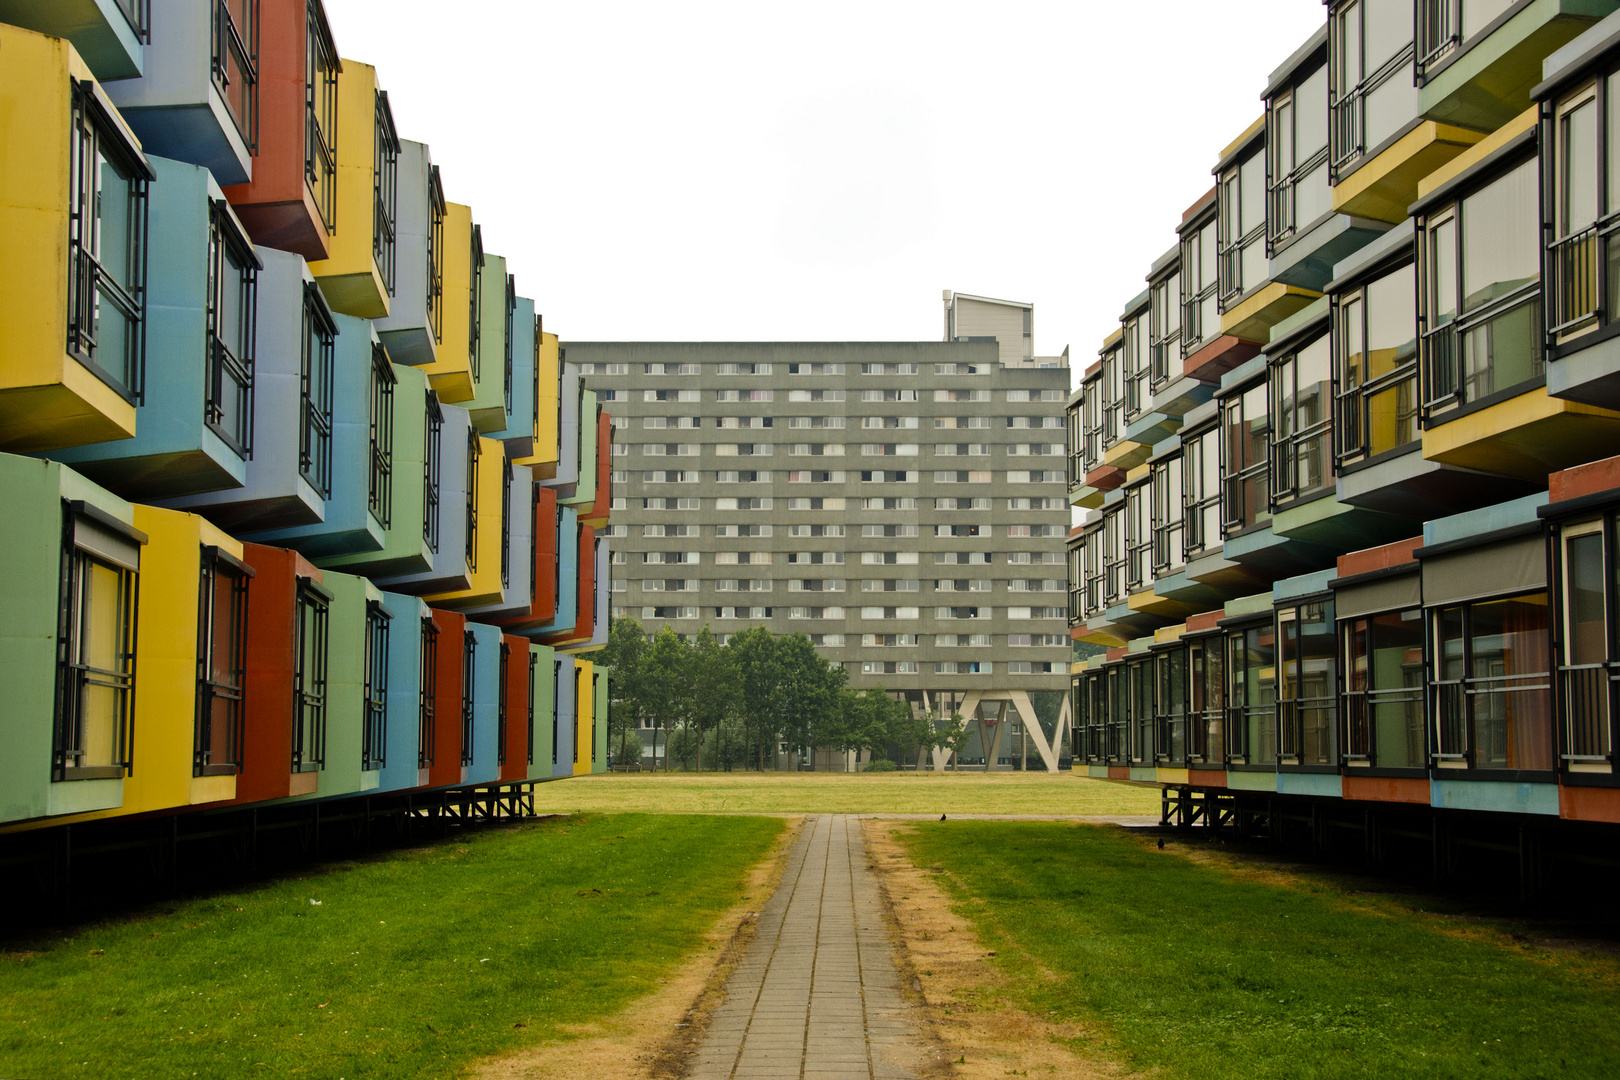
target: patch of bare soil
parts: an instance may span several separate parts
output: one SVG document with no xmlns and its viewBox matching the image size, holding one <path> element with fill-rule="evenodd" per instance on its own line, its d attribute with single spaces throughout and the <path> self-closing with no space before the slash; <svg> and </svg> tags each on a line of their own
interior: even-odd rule
<svg viewBox="0 0 1620 1080">
<path fill-rule="evenodd" d="M 1081 1056 L 1072 1046 L 1094 1038 L 1098 1032 L 1078 1023 L 1053 1023 L 1013 1006 L 1006 991 L 1010 982 L 966 919 L 956 913 L 939 880 L 944 871 L 914 865 L 900 838 L 914 827 L 903 821 L 866 819 L 863 823 L 872 860 L 894 919 L 891 928 L 902 976 L 921 999 L 936 1037 L 944 1044 L 953 1075 L 961 1078 L 1060 1077 L 1095 1080 L 1120 1076 L 1119 1066 L 1098 1056 Z M 1035 957 L 1020 956 L 1018 965 L 1038 979 L 1055 977 Z"/>
<path fill-rule="evenodd" d="M 615 1080 L 674 1080 L 684 1074 L 686 1060 L 699 1044 L 711 1014 L 722 998 L 724 982 L 741 958 L 758 925 L 756 915 L 778 884 L 786 866 L 786 855 L 803 824 L 803 816 L 795 816 L 769 854 L 748 873 L 743 898 L 719 919 L 706 937 L 706 948 L 700 949 L 661 982 L 659 989 L 598 1023 L 566 1029 L 570 1038 L 543 1042 L 484 1061 L 469 1074 L 477 1080 L 560 1080 L 593 1077 Z"/>
</svg>

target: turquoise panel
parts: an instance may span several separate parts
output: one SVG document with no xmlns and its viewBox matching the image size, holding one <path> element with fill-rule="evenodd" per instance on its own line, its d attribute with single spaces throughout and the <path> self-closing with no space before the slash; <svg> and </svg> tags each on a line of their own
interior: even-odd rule
<svg viewBox="0 0 1620 1080">
<path fill-rule="evenodd" d="M 1559 812 L 1558 786 L 1554 783 L 1527 783 L 1496 781 L 1433 779 L 1431 783 L 1431 805 L 1438 808 L 1534 814 L 1557 816 Z"/>
<path fill-rule="evenodd" d="M 387 792 L 417 787 L 421 707 L 420 696 L 421 620 L 428 615 L 428 607 L 417 598 L 397 593 L 383 593 L 383 602 L 393 616 L 389 631 L 389 674 L 386 714 L 387 743 L 379 789 Z"/>
<path fill-rule="evenodd" d="M 474 725 L 474 750 L 472 763 L 465 771 L 466 783 L 493 783 L 499 781 L 498 734 L 500 686 L 499 681 L 501 630 L 497 627 L 468 622 L 467 628 L 474 636 L 476 643 L 474 662 L 475 675 L 473 705 Z"/>
<path fill-rule="evenodd" d="M 1343 794 L 1343 784 L 1341 776 L 1329 774 L 1307 774 L 1278 772 L 1276 779 L 1276 791 L 1281 794 L 1342 798 Z"/>
</svg>

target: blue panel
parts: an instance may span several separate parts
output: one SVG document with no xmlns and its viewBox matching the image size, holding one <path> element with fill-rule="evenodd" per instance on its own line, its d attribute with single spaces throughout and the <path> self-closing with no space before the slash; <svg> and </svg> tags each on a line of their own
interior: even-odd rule
<svg viewBox="0 0 1620 1080">
<path fill-rule="evenodd" d="M 1329 590 L 1330 584 L 1336 577 L 1336 567 L 1300 575 L 1275 582 L 1273 586 L 1273 599 L 1279 602 L 1298 597 L 1320 594 Z"/>
<path fill-rule="evenodd" d="M 385 763 L 380 780 L 380 790 L 397 791 L 417 786 L 421 706 L 420 697 L 421 680 L 420 661 L 422 619 L 428 615 L 428 607 L 417 598 L 395 593 L 384 593 L 383 601 L 393 615 L 389 630 L 389 677 L 387 698 Z"/>
<path fill-rule="evenodd" d="M 465 771 L 468 783 L 493 783 L 499 780 L 498 746 L 499 682 L 499 657 L 502 634 L 499 628 L 470 622 L 467 629 L 473 633 L 476 642 L 474 708 L 474 743 L 473 764 Z"/>
<path fill-rule="evenodd" d="M 570 656 L 558 655 L 554 658 L 560 663 L 560 675 L 557 679 L 556 712 L 557 736 L 557 759 L 553 769 L 553 777 L 565 777 L 573 775 L 574 733 L 576 711 L 575 704 L 575 660 Z"/>
<path fill-rule="evenodd" d="M 558 557 L 560 581 L 556 605 L 556 615 L 552 622 L 525 632 L 542 635 L 570 630 L 577 624 L 578 582 L 578 557 L 577 512 L 574 508 L 558 507 Z"/>
<path fill-rule="evenodd" d="M 1549 815 L 1556 817 L 1559 813 L 1558 787 L 1553 783 L 1524 783 L 1492 781 L 1433 779 L 1431 783 L 1431 805 L 1440 808 Z"/>
<path fill-rule="evenodd" d="M 1423 544 L 1427 546 L 1467 539 L 1505 528 L 1538 522 L 1536 510 L 1548 503 L 1548 492 L 1538 492 L 1521 498 L 1426 522 L 1423 527 Z"/>
<path fill-rule="evenodd" d="M 1278 772 L 1275 789 L 1282 794 L 1343 798 L 1343 785 L 1342 778 L 1335 774 L 1307 774 Z"/>
<path fill-rule="evenodd" d="M 507 429 L 494 433 L 490 437 L 501 440 L 534 438 L 533 424 L 535 405 L 535 349 L 534 300 L 520 296 L 516 298 L 512 329 L 513 389 L 512 408 Z"/>
</svg>

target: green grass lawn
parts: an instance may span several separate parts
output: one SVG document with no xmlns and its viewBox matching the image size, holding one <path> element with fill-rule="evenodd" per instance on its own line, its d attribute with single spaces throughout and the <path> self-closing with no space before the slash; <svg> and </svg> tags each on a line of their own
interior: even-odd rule
<svg viewBox="0 0 1620 1080">
<path fill-rule="evenodd" d="M 479 1058 L 559 1036 L 565 1027 L 610 1015 L 655 988 L 655 981 L 695 948 L 718 915 L 741 897 L 742 881 L 784 826 L 777 818 L 622 816 L 532 822 L 349 864 L 28 941 L 6 940 L 0 963 L 0 1077 L 196 1077 L 445 1078 Z"/>
<path fill-rule="evenodd" d="M 574 811 L 688 813 L 939 813 L 1158 815 L 1160 798 L 1158 788 L 1095 779 L 1071 773 L 1005 772 L 911 772 L 877 773 L 784 772 L 676 773 L 601 774 L 540 785 L 535 790 L 536 807 L 543 811 Z"/>
<path fill-rule="evenodd" d="M 922 823 L 907 844 L 919 865 L 944 867 L 946 882 L 1012 981 L 1009 992 L 1022 1007 L 1057 1021 L 1101 1021 L 1092 1049 L 1164 1078 L 1466 1078 L 1614 1077 L 1620 1074 L 1620 965 L 1612 952 L 1531 944 L 1474 921 L 1425 914 L 1387 898 L 1349 903 L 1333 881 L 1317 877 L 1296 887 L 1253 880 L 1144 845 L 1112 829 L 1061 823 Z M 1032 972 L 1031 956 L 1052 976 Z"/>
</svg>

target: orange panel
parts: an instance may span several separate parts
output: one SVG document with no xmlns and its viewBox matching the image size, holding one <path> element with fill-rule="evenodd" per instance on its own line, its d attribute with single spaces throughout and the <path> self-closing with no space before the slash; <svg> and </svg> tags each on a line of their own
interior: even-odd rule
<svg viewBox="0 0 1620 1080">
<path fill-rule="evenodd" d="M 1209 770 L 1189 769 L 1189 782 L 1192 786 L 1223 788 L 1228 787 L 1226 771 L 1222 770 Z"/>
<path fill-rule="evenodd" d="M 1345 775 L 1343 779 L 1343 797 L 1347 800 L 1408 803 L 1426 805 L 1431 802 L 1430 781 L 1426 778 L 1368 777 Z"/>
<path fill-rule="evenodd" d="M 523 780 L 528 774 L 529 732 L 529 665 L 531 646 L 526 638 L 504 635 L 502 640 L 509 650 L 507 681 L 507 717 L 504 762 L 500 770 L 500 779 L 504 781 Z"/>
<path fill-rule="evenodd" d="M 1620 823 L 1620 788 L 1606 787 L 1566 786 L 1561 785 L 1559 790 L 1560 804 L 1560 817 L 1572 820 Z"/>
<path fill-rule="evenodd" d="M 462 726 L 463 642 L 466 620 L 462 614 L 430 608 L 438 633 L 436 666 L 435 709 L 433 746 L 434 756 L 429 772 L 429 786 L 437 787 L 460 784 L 462 777 Z"/>
</svg>

